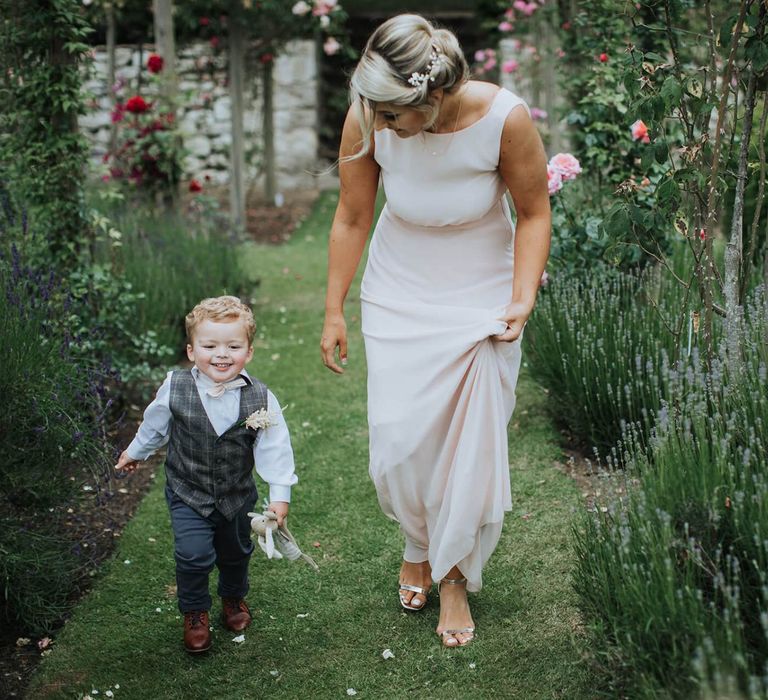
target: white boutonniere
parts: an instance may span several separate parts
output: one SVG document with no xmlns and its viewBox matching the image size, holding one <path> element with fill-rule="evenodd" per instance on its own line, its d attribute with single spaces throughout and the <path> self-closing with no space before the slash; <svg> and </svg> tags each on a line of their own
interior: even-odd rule
<svg viewBox="0 0 768 700">
<path fill-rule="evenodd" d="M 250 414 L 243 423 L 246 427 L 252 429 L 252 430 L 265 429 L 275 424 L 277 415 L 279 415 L 275 412 L 270 412 L 263 408 Z"/>
<path fill-rule="evenodd" d="M 259 429 L 265 429 L 276 424 L 277 419 L 288 406 L 281 407 L 276 411 L 268 411 L 264 408 L 258 410 L 249 415 L 241 424 L 255 431 Z"/>
</svg>

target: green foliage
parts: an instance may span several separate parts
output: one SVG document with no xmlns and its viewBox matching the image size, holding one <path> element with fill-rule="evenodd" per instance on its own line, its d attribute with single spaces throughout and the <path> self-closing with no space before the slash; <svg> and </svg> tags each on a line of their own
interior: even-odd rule
<svg viewBox="0 0 768 700">
<path fill-rule="evenodd" d="M 80 67 L 89 48 L 84 42 L 90 29 L 82 19 L 78 0 L 32 0 L 20 3 L 13 0 L 0 0 L 0 62 L 3 66 L 0 77 L 3 99 L 0 111 L 0 178 L 9 186 L 30 211 L 31 217 L 46 235 L 50 255 L 68 266 L 73 265 L 84 242 L 82 233 L 84 225 L 81 185 L 85 173 L 86 149 L 84 140 L 77 130 L 77 117 L 82 111 Z"/>
<path fill-rule="evenodd" d="M 0 188 L 3 209 L 0 219 L 0 343 L 4 350 L 3 371 L 0 375 L 0 504 L 0 618 L 28 634 L 47 631 L 59 621 L 70 605 L 73 587 L 82 572 L 82 565 L 70 551 L 72 543 L 61 537 L 57 517 L 49 512 L 61 507 L 79 490 L 84 477 L 93 485 L 94 495 L 100 496 L 111 465 L 105 439 L 109 406 L 107 385 L 112 375 L 110 369 L 81 347 L 94 331 L 81 332 L 69 324 L 69 317 L 85 314 L 55 271 L 28 264 L 14 241 L 27 239 L 26 217 L 16 213 L 5 191 Z"/>
<path fill-rule="evenodd" d="M 666 400 L 653 415 L 653 439 L 639 439 L 638 426 L 628 426 L 621 449 L 621 461 L 627 465 L 627 476 L 606 479 L 604 493 L 593 514 L 583 517 L 575 536 L 578 555 L 576 586 L 600 646 L 618 663 L 629 687 L 644 688 L 649 698 L 657 688 L 674 697 L 689 697 L 696 688 L 716 687 L 728 679 L 746 699 L 766 697 L 764 667 L 768 652 L 768 399 L 765 388 L 768 357 L 765 341 L 768 324 L 764 295 L 760 289 L 747 309 L 743 371 L 734 374 L 721 358 L 708 370 L 697 354 L 677 365 L 665 367 Z"/>
<path fill-rule="evenodd" d="M 79 564 L 71 549 L 72 543 L 57 534 L 55 522 L 35 523 L 33 528 L 21 521 L 3 516 L 0 520 L 0 588 L 4 594 L 0 598 L 3 623 L 12 625 L 27 634 L 42 634 L 49 631 L 71 608 L 71 594 L 81 573 Z"/>
</svg>

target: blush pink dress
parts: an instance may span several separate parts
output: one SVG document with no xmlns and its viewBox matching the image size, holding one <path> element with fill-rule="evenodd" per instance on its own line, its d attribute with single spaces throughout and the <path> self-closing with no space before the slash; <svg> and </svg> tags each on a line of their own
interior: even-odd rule
<svg viewBox="0 0 768 700">
<path fill-rule="evenodd" d="M 511 92 L 501 88 L 484 117 L 458 132 L 401 138 L 389 129 L 375 132 L 375 158 L 380 166 L 387 202 L 375 228 L 361 289 L 362 323 L 368 367 L 368 406 L 371 474 L 383 512 L 398 522 L 406 540 L 404 559 L 414 562 L 430 561 L 434 581 L 442 579 L 455 564 L 467 578 L 470 592 L 482 588 L 482 569 L 499 541 L 504 512 L 511 509 L 507 429 L 515 404 L 515 390 L 521 357 L 519 341 L 506 343 L 492 339 L 507 327 L 500 317 L 512 294 L 514 231 L 498 166 L 502 129 L 509 111 L 526 103 Z"/>
</svg>

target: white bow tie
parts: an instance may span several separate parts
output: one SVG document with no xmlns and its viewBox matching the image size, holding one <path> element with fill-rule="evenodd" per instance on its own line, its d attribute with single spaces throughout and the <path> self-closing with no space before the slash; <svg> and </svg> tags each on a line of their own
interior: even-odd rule
<svg viewBox="0 0 768 700">
<path fill-rule="evenodd" d="M 247 381 L 241 377 L 226 382 L 214 384 L 206 389 L 207 394 L 212 397 L 220 397 L 227 391 L 247 386 Z"/>
</svg>

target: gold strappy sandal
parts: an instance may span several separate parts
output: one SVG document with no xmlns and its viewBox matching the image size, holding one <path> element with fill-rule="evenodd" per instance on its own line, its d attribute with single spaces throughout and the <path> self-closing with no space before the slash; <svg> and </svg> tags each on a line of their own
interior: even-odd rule
<svg viewBox="0 0 768 700">
<path fill-rule="evenodd" d="M 444 630 L 436 633 L 440 638 L 444 647 L 449 648 L 464 647 L 474 640 L 475 627 L 464 627 L 466 628 Z M 440 581 L 438 588 L 438 595 L 443 584 L 456 585 L 466 584 L 467 578 L 453 579 L 445 578 Z M 456 634 L 471 634 L 472 636 L 463 640 L 456 639 L 457 645 L 449 645 L 445 643 L 447 636 L 452 636 L 454 639 Z"/>
<path fill-rule="evenodd" d="M 400 583 L 398 586 L 398 590 L 400 591 L 404 590 L 420 594 L 425 598 L 424 603 L 419 606 L 408 605 L 405 600 L 405 596 L 400 592 L 399 595 L 400 604 L 404 609 L 412 611 L 418 611 L 424 609 L 428 601 L 428 597 L 429 589 L 409 584 Z M 413 600 L 415 596 L 410 599 Z"/>
</svg>

